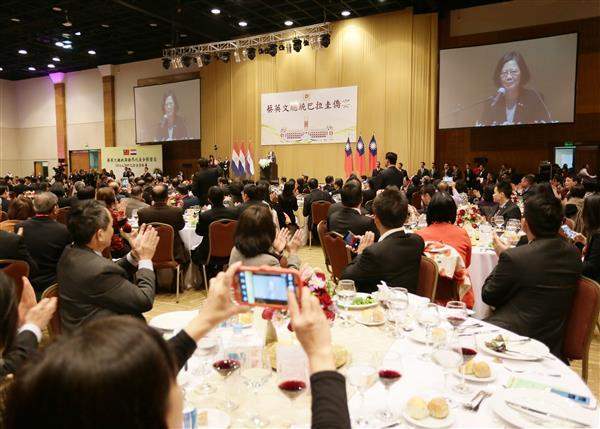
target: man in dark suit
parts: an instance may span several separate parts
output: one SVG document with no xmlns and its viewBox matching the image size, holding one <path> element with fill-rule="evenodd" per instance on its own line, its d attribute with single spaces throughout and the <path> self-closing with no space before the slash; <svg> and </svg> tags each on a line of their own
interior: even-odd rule
<svg viewBox="0 0 600 429">
<path fill-rule="evenodd" d="M 325 177 L 325 184 L 323 188 L 324 191 L 330 193 L 328 194 L 332 195 L 335 189 L 334 188 L 334 177 L 330 175 L 329 175 Z"/>
<path fill-rule="evenodd" d="M 408 178 L 408 174 L 407 170 L 403 168 L 403 163 L 401 162 L 399 163 L 398 164 L 398 169 L 402 175 L 404 180 L 405 179 Z"/>
<path fill-rule="evenodd" d="M 309 194 L 304 197 L 303 214 L 307 220 L 307 224 L 312 226 L 311 231 L 313 235 L 313 239 L 316 234 L 316 225 L 312 225 L 312 203 L 319 201 L 325 201 L 333 203 L 332 196 L 328 192 L 318 189 L 318 182 L 316 178 L 312 178 L 308 180 L 308 186 L 310 190 Z"/>
<path fill-rule="evenodd" d="M 184 197 L 182 198 L 183 206 L 184 211 L 189 208 L 193 206 L 198 206 L 199 204 L 199 200 L 196 196 L 192 195 L 190 195 L 188 186 L 181 184 L 177 186 L 177 192 Z"/>
<path fill-rule="evenodd" d="M 133 210 L 138 210 L 149 207 L 149 205 L 145 203 L 142 197 L 143 191 L 142 187 L 136 184 L 131 190 L 129 198 L 122 199 L 124 200 L 126 205 L 125 207 L 125 211 L 128 218 L 131 218 L 133 214 Z"/>
<path fill-rule="evenodd" d="M 374 200 L 373 208 L 375 219 L 375 224 L 381 235 L 377 242 L 373 242 L 375 237 L 372 232 L 366 232 L 361 241 L 357 251 L 358 255 L 343 271 L 342 278 L 354 280 L 358 291 L 365 292 L 371 292 L 377 290 L 377 284 L 383 280 L 390 286 L 404 287 L 414 294 L 417 288 L 421 256 L 424 249 L 424 240 L 416 234 L 406 234 L 402 228 L 406 219 L 408 211 L 408 201 L 402 192 L 394 188 L 384 190 Z"/>
<path fill-rule="evenodd" d="M 433 179 L 440 179 L 440 173 L 435 163 L 432 163 L 430 171 L 430 177 Z"/>
<path fill-rule="evenodd" d="M 69 333 L 88 321 L 117 314 L 133 315 L 142 318 L 141 313 L 148 311 L 152 308 L 155 294 L 155 277 L 152 260 L 158 241 L 157 232 L 151 227 L 142 226 L 132 243 L 132 251 L 116 262 L 102 256 L 102 251 L 110 245 L 113 234 L 112 217 L 107 208 L 99 201 L 91 200 L 79 204 L 71 213 L 68 227 L 74 241 L 73 245 L 66 248 L 58 264 L 57 275 L 59 286 L 59 294 L 61 325 L 63 333 Z"/>
<path fill-rule="evenodd" d="M 378 189 L 384 189 L 388 186 L 395 186 L 399 189 L 402 187 L 404 174 L 396 167 L 397 159 L 397 154 L 393 152 L 386 152 L 386 167 L 377 177 L 378 185 Z"/>
<path fill-rule="evenodd" d="M 373 219 L 367 216 L 361 215 L 360 208 L 362 201 L 362 192 L 359 182 L 355 180 L 350 180 L 343 186 L 341 195 L 342 201 L 342 208 L 335 211 L 328 217 L 328 230 L 344 235 L 349 231 L 356 235 L 362 236 L 368 231 L 378 235 Z"/>
<path fill-rule="evenodd" d="M 535 175 L 531 174 L 526 174 L 521 180 L 519 185 L 520 189 L 520 193 L 523 199 L 526 200 L 533 194 L 533 186 L 535 185 L 536 181 Z"/>
<path fill-rule="evenodd" d="M 154 185 L 151 192 L 152 194 L 153 206 L 138 210 L 138 224 L 149 224 L 153 222 L 158 222 L 167 224 L 173 227 L 174 233 L 174 242 L 173 247 L 174 257 L 177 262 L 181 264 L 186 264 L 190 261 L 189 253 L 185 248 L 179 233 L 185 226 L 185 221 L 183 217 L 183 208 L 173 207 L 167 205 L 168 195 L 168 188 L 165 184 Z"/>
<path fill-rule="evenodd" d="M 426 167 L 425 162 L 421 162 L 420 165 L 420 166 L 417 172 L 417 176 L 420 178 L 427 176 L 430 176 L 430 172 Z"/>
<path fill-rule="evenodd" d="M 482 300 L 495 308 L 494 314 L 486 321 L 514 332 L 519 335 L 536 339 L 546 344 L 554 355 L 562 357 L 563 338 L 577 283 L 583 269 L 580 255 L 577 249 L 569 242 L 560 237 L 558 233 L 563 219 L 563 208 L 559 200 L 552 196 L 535 194 L 526 201 L 524 218 L 522 224 L 528 238 L 528 244 L 509 249 L 494 233 L 494 245 L 499 258 L 498 264 L 485 281 L 482 291 Z"/>
<path fill-rule="evenodd" d="M 380 161 L 376 161 L 376 167 L 372 170 L 371 177 L 375 177 L 379 175 L 383 170 L 381 167 Z"/>
<path fill-rule="evenodd" d="M 194 250 L 192 255 L 194 262 L 200 265 L 205 261 L 210 247 L 209 234 L 209 227 L 212 222 L 224 219 L 238 220 L 239 214 L 239 210 L 235 207 L 225 207 L 223 203 L 224 197 L 223 189 L 217 186 L 212 186 L 208 192 L 208 200 L 211 206 L 210 210 L 199 213 L 197 225 L 195 230 L 196 234 L 203 237 L 201 244 Z"/>
<path fill-rule="evenodd" d="M 0 230 L 0 259 L 7 259 L 20 260 L 28 263 L 30 276 L 34 276 L 37 275 L 38 268 L 35 260 L 31 257 L 24 240 L 21 235 Z"/>
<path fill-rule="evenodd" d="M 8 186 L 2 185 L 0 187 L 0 210 L 5 212 L 6 214 L 8 211 L 8 207 L 10 202 L 8 198 L 9 198 Z"/>
<path fill-rule="evenodd" d="M 512 192 L 512 187 L 510 183 L 501 180 L 496 186 L 494 190 L 493 201 L 498 204 L 498 208 L 493 216 L 503 216 L 505 223 L 510 219 L 514 219 L 521 220 L 521 211 L 518 205 L 511 200 Z"/>
<path fill-rule="evenodd" d="M 23 229 L 23 239 L 31 256 L 39 267 L 36 276 L 30 276 L 30 280 L 39 300 L 44 290 L 56 282 L 56 274 L 58 262 L 65 248 L 72 240 L 66 226 L 53 219 L 58 210 L 58 199 L 55 194 L 48 192 L 35 195 L 33 202 L 36 215 L 20 224 Z"/>
<path fill-rule="evenodd" d="M 475 174 L 471 167 L 469 163 L 466 163 L 465 168 L 464 179 L 465 177 L 465 182 L 468 188 L 473 188 L 475 185 Z"/>
<path fill-rule="evenodd" d="M 200 205 L 206 205 L 208 190 L 211 186 L 216 186 L 218 183 L 218 178 L 222 175 L 219 167 L 214 168 L 210 166 L 208 160 L 204 158 L 200 158 L 198 162 L 199 167 L 199 171 L 195 173 L 193 177 L 192 192 L 199 200 Z"/>
<path fill-rule="evenodd" d="M 13 190 L 15 194 L 15 196 L 17 196 L 24 193 L 25 191 L 29 190 L 29 188 L 25 183 L 25 179 L 19 177 L 18 182 L 14 187 L 13 185 Z"/>
</svg>

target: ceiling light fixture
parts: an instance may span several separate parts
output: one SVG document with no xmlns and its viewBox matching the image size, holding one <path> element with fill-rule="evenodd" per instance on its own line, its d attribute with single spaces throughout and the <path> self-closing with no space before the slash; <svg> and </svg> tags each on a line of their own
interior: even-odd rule
<svg viewBox="0 0 600 429">
<path fill-rule="evenodd" d="M 28 53 L 27 50 L 23 49 L 19 49 L 21 50 L 18 50 L 18 53 L 22 55 L 26 55 Z"/>
<path fill-rule="evenodd" d="M 64 40 L 62 43 L 65 45 L 69 45 L 73 43 L 69 40 Z"/>
<path fill-rule="evenodd" d="M 68 44 L 64 45 L 63 44 L 63 49 L 72 49 L 72 45 Z"/>
<path fill-rule="evenodd" d="M 31 66 L 29 66 L 28 69 L 30 71 L 35 71 L 36 69 L 35 67 Z"/>
<path fill-rule="evenodd" d="M 0 72 L 2 72 L 4 70 L 1 66 L 0 68 Z"/>
<path fill-rule="evenodd" d="M 158 27 L 158 24 L 153 22 L 153 23 L 148 24 L 151 25 L 149 26 L 154 28 Z"/>
<path fill-rule="evenodd" d="M 343 10 L 341 13 L 341 14 L 343 17 L 347 17 L 351 14 L 350 11 L 346 10 Z"/>
<path fill-rule="evenodd" d="M 237 24 L 241 27 L 245 27 L 249 24 L 245 21 L 241 21 Z"/>
<path fill-rule="evenodd" d="M 330 35 L 328 34 L 323 34 L 320 39 L 320 43 L 323 48 L 325 48 L 329 47 L 330 43 Z"/>
<path fill-rule="evenodd" d="M 65 11 L 65 14 L 66 20 L 61 24 L 65 27 L 71 27 L 72 25 L 72 24 L 69 19 L 68 15 L 68 11 Z"/>
<path fill-rule="evenodd" d="M 171 59 L 166 57 L 162 59 L 162 65 L 164 69 L 169 69 L 171 64 Z"/>
<path fill-rule="evenodd" d="M 234 52 L 234 58 L 236 63 L 239 63 L 241 60 L 239 52 L 237 50 L 235 51 Z"/>
<path fill-rule="evenodd" d="M 55 6 L 51 8 L 53 9 L 51 10 L 58 12 L 62 11 L 62 8 L 57 6 Z"/>
<path fill-rule="evenodd" d="M 135 53 L 136 52 L 132 50 L 128 50 L 127 53 L 129 55 L 131 55 Z"/>
<path fill-rule="evenodd" d="M 96 55 L 96 51 L 94 50 L 88 50 L 88 54 L 92 55 Z"/>
<path fill-rule="evenodd" d="M 101 24 L 101 27 L 105 28 L 109 28 L 110 26 L 109 24 L 103 23 L 105 24 Z"/>
<path fill-rule="evenodd" d="M 219 15 L 221 12 L 221 10 L 217 8 L 213 8 L 212 10 L 211 8 L 211 13 L 215 15 Z"/>
<path fill-rule="evenodd" d="M 287 20 L 283 23 L 287 26 L 291 26 L 293 25 L 293 21 L 289 20 Z"/>
<path fill-rule="evenodd" d="M 22 21 L 18 18 L 14 17 L 10 19 L 12 20 L 10 21 L 17 23 L 21 22 Z"/>
<path fill-rule="evenodd" d="M 251 60 L 254 60 L 256 55 L 256 48 L 252 47 L 247 50 L 247 58 Z"/>
<path fill-rule="evenodd" d="M 55 67 L 55 65 L 53 64 L 48 64 L 47 67 L 51 69 L 54 69 Z"/>
<path fill-rule="evenodd" d="M 61 42 L 59 41 L 57 42 L 55 42 L 55 46 L 62 47 L 65 45 Z"/>
<path fill-rule="evenodd" d="M 79 31 L 78 31 L 74 33 L 76 36 L 81 36 L 81 32 Z"/>
<path fill-rule="evenodd" d="M 302 41 L 298 38 L 294 38 L 292 44 L 293 42 L 293 48 L 295 52 L 300 52 L 302 48 Z"/>
<path fill-rule="evenodd" d="M 61 61 L 59 57 L 54 57 L 53 56 L 52 61 L 59 62 Z"/>
</svg>

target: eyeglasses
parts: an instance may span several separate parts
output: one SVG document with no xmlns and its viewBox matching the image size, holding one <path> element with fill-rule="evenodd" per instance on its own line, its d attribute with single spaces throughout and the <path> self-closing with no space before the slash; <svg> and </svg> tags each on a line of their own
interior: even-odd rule
<svg viewBox="0 0 600 429">
<path fill-rule="evenodd" d="M 512 76 L 516 76 L 520 75 L 520 70 L 508 70 L 500 73 L 500 76 L 504 78 L 508 76 L 509 74 Z"/>
</svg>

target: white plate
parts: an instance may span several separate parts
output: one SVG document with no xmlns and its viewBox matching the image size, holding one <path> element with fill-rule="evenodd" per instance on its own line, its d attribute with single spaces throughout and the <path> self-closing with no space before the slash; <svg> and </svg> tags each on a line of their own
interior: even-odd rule
<svg viewBox="0 0 600 429">
<path fill-rule="evenodd" d="M 430 416 L 420 420 L 413 419 L 406 410 L 406 407 L 404 407 L 402 414 L 405 419 L 411 424 L 415 426 L 432 429 L 439 429 L 448 427 L 453 424 L 455 419 L 454 414 L 451 408 L 449 408 L 449 414 L 446 418 L 442 419 L 437 419 Z"/>
<path fill-rule="evenodd" d="M 359 314 L 359 316 L 355 317 L 355 321 L 360 324 L 367 326 L 379 326 L 384 325 L 386 321 L 385 318 L 383 320 L 375 322 L 366 322 L 362 320 L 362 319 Z"/>
<path fill-rule="evenodd" d="M 495 351 L 487 347 L 485 343 L 500 335 L 497 333 L 491 333 L 493 334 L 479 335 L 476 336 L 477 345 L 479 349 L 488 354 L 501 358 L 526 361 L 535 361 L 543 359 L 549 352 L 548 347 L 542 343 L 534 339 L 527 342 L 517 343 L 508 342 L 508 347 L 512 350 L 523 353 L 523 355 L 509 352 L 503 353 Z M 512 339 L 523 338 L 514 334 L 508 333 L 502 333 L 503 337 L 514 338 Z"/>
<path fill-rule="evenodd" d="M 550 392 L 534 389 L 517 388 L 498 391 L 491 399 L 491 406 L 493 411 L 504 420 L 511 424 L 520 428 L 538 428 L 542 427 L 549 428 L 563 428 L 578 427 L 577 423 L 541 417 L 534 417 L 526 412 L 521 412 L 513 408 L 506 404 L 506 398 L 517 403 L 534 407 L 538 409 L 564 416 L 572 417 L 589 422 L 589 427 L 594 427 L 594 423 L 597 418 L 594 411 L 585 409 L 572 401 Z"/>
<path fill-rule="evenodd" d="M 479 378 L 477 377 L 473 374 L 465 374 L 464 376 L 465 380 L 472 382 L 479 383 L 488 383 L 494 381 L 496 378 L 496 372 L 493 367 L 494 366 L 490 365 L 490 369 L 491 373 L 490 377 L 483 378 Z M 461 374 L 457 372 L 452 373 L 455 377 L 460 378 Z"/>
<path fill-rule="evenodd" d="M 374 297 L 372 298 L 376 301 L 371 304 L 355 305 L 349 305 L 347 308 L 350 310 L 361 310 L 378 306 L 379 305 L 379 301 L 377 300 L 375 296 L 371 295 L 372 294 L 358 292 L 356 295 L 356 298 L 360 297 L 361 298 L 365 298 L 369 296 Z M 339 301 L 337 297 L 338 296 L 334 296 L 334 299 L 339 307 L 346 308 L 346 306 Z"/>
<path fill-rule="evenodd" d="M 220 410 L 211 408 L 197 408 L 197 414 L 199 417 L 202 412 L 207 412 L 207 425 L 201 425 L 197 424 L 196 427 L 197 429 L 206 428 L 221 428 L 225 429 L 229 427 L 231 423 L 231 420 L 228 414 Z"/>
<path fill-rule="evenodd" d="M 184 328 L 198 313 L 197 309 L 190 311 L 175 311 L 162 314 L 151 319 L 149 323 L 149 326 L 159 329 L 163 331 L 175 331 Z"/>
<path fill-rule="evenodd" d="M 427 343 L 426 332 L 424 329 L 419 327 L 413 330 L 410 335 L 410 338 L 415 341 L 420 343 L 425 344 Z M 446 333 L 446 338 L 451 334 L 451 330 L 445 329 Z M 430 339 L 430 342 L 433 343 L 433 339 Z"/>
</svg>

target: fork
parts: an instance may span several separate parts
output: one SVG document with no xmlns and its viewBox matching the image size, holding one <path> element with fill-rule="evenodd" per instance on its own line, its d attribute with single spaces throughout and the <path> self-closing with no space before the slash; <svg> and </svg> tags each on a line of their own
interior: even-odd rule
<svg viewBox="0 0 600 429">
<path fill-rule="evenodd" d="M 462 404 L 463 408 L 470 411 L 475 411 L 475 405 L 481 403 L 477 400 L 482 396 L 485 396 L 486 392 L 484 390 L 480 390 L 471 400 L 467 402 Z"/>
</svg>

